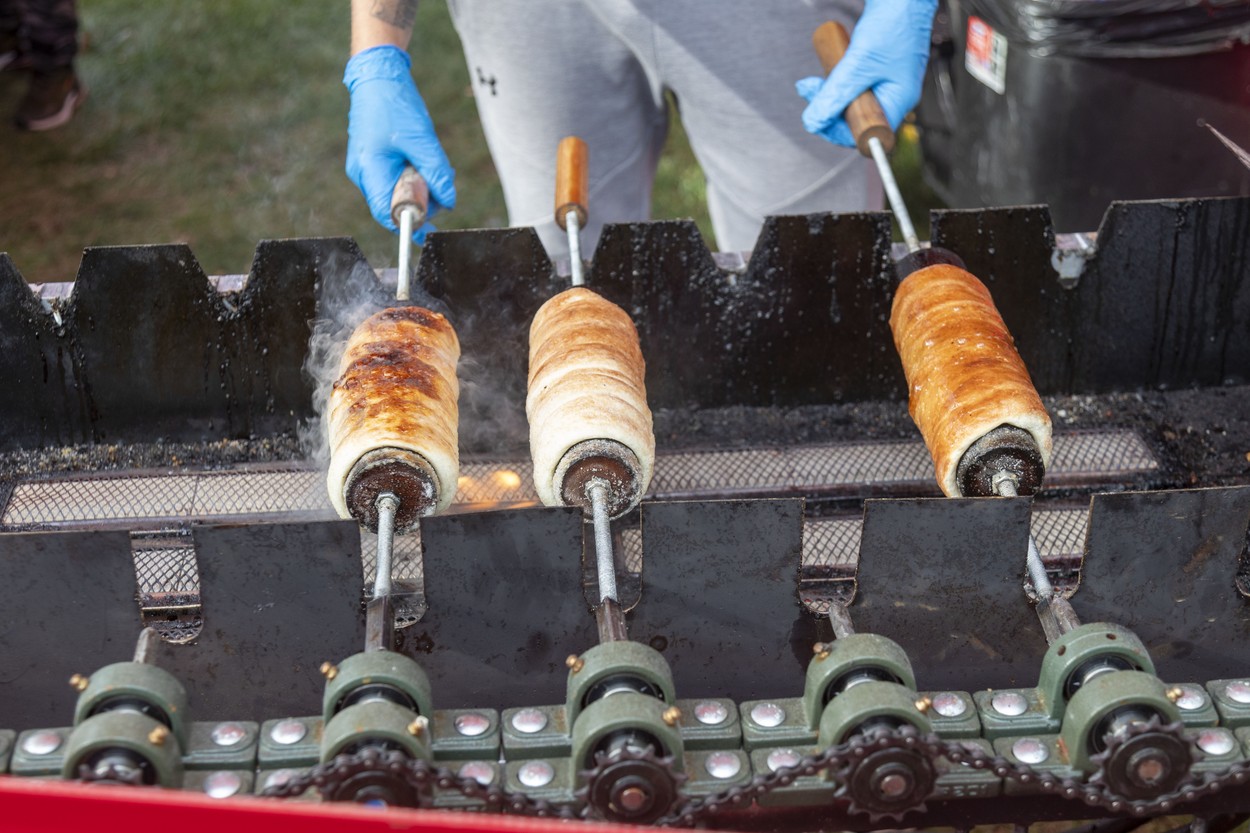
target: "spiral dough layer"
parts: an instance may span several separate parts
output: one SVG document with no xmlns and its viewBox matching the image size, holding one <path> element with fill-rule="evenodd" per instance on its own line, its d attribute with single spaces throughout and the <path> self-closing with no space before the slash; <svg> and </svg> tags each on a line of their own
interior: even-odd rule
<svg viewBox="0 0 1250 833">
<path fill-rule="evenodd" d="M 368 318 L 355 330 L 346 347 L 329 401 L 326 420 L 331 459 L 327 482 L 330 499 L 341 517 L 350 518 L 345 496 L 348 476 L 356 462 L 370 452 L 399 448 L 417 454 L 429 464 L 436 477 L 433 512 L 443 511 L 455 497 L 459 471 L 458 444 L 458 381 L 455 373 L 460 351 L 457 335 L 444 316 L 420 307 L 389 308 Z"/>
<path fill-rule="evenodd" d="M 526 408 L 530 426 L 530 442 L 536 489 L 545 506 L 563 506 L 562 484 L 555 482 L 557 467 L 572 447 L 590 439 L 616 442 L 632 451 L 640 463 L 638 495 L 647 491 L 654 467 L 655 446 L 651 412 L 646 401 L 645 366 L 635 326 L 626 312 L 588 289 L 576 287 L 551 298 L 535 315 L 530 330 L 529 378 Z"/>
<path fill-rule="evenodd" d="M 962 456 L 973 443 L 998 426 L 1008 424 L 1028 432 L 1038 445 L 1044 465 L 1049 466 L 1052 446 L 1051 422 L 1010 335 L 984 284 L 965 270 L 949 265 L 935 265 L 910 274 L 899 286 L 894 299 L 890 323 L 909 387 L 909 410 L 933 458 L 937 480 L 946 496 L 961 496 L 956 474 Z"/>
</svg>

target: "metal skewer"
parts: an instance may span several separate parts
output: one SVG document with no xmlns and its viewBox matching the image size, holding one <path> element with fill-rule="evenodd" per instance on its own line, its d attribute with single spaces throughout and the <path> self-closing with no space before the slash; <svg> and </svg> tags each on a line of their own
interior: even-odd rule
<svg viewBox="0 0 1250 833">
<path fill-rule="evenodd" d="M 407 167 L 401 175 L 392 194 L 391 217 L 399 228 L 399 254 L 396 299 L 406 302 L 410 297 L 412 236 L 415 229 L 419 229 L 424 222 L 428 212 L 428 186 L 419 173 L 412 167 Z"/>
<path fill-rule="evenodd" d="M 400 507 L 400 499 L 393 492 L 381 492 L 375 502 L 378 516 L 376 568 L 373 595 L 366 608 L 366 651 L 391 649 L 394 632 L 394 617 L 392 593 L 393 549 L 396 515 Z"/>
</svg>

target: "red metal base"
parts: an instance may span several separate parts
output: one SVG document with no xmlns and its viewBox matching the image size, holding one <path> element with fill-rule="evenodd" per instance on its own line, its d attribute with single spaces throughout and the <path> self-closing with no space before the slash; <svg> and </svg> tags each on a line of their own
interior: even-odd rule
<svg viewBox="0 0 1250 833">
<path fill-rule="evenodd" d="M 7 833 L 80 833 L 91 830 L 112 831 L 138 828 L 172 830 L 184 833 L 396 833 L 400 831 L 422 831 L 426 833 L 559 833 L 625 833 L 631 827 L 527 818 L 494 814 L 371 808 L 349 804 L 325 804 L 244 797 L 216 800 L 198 794 L 169 790 L 86 785 L 78 783 L 0 776 L 0 828 Z"/>
</svg>

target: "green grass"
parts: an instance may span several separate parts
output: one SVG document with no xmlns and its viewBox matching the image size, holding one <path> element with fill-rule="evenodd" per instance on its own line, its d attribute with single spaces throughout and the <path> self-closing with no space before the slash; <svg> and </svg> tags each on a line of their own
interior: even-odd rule
<svg viewBox="0 0 1250 833">
<path fill-rule="evenodd" d="M 257 241 L 267 238 L 342 235 L 354 237 L 375 267 L 395 263 L 395 238 L 373 222 L 360 195 L 343 174 L 348 96 L 340 82 L 348 41 L 348 4 L 282 0 L 215 0 L 211 4 L 95 0 L 80 6 L 85 47 L 77 64 L 90 96 L 71 124 L 49 133 L 29 134 L 12 129 L 8 117 L 25 89 L 23 76 L 0 75 L 0 251 L 7 251 L 31 282 L 73 280 L 84 246 L 186 242 L 208 274 L 246 273 Z M 441 228 L 497 227 L 507 221 L 502 196 L 478 123 L 467 71 L 443 1 L 421 3 L 414 42 L 415 74 L 457 173 L 459 206 L 436 220 Z M 701 174 L 676 121 L 656 178 L 655 217 L 694 217 L 710 238 Z"/>
</svg>

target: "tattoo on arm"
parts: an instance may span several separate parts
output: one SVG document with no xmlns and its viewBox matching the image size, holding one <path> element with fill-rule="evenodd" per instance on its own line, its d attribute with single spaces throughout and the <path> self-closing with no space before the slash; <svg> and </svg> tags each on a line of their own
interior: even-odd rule
<svg viewBox="0 0 1250 833">
<path fill-rule="evenodd" d="M 371 10 L 372 16 L 392 26 L 405 30 L 410 29 L 414 24 L 419 0 L 374 0 Z"/>
</svg>

